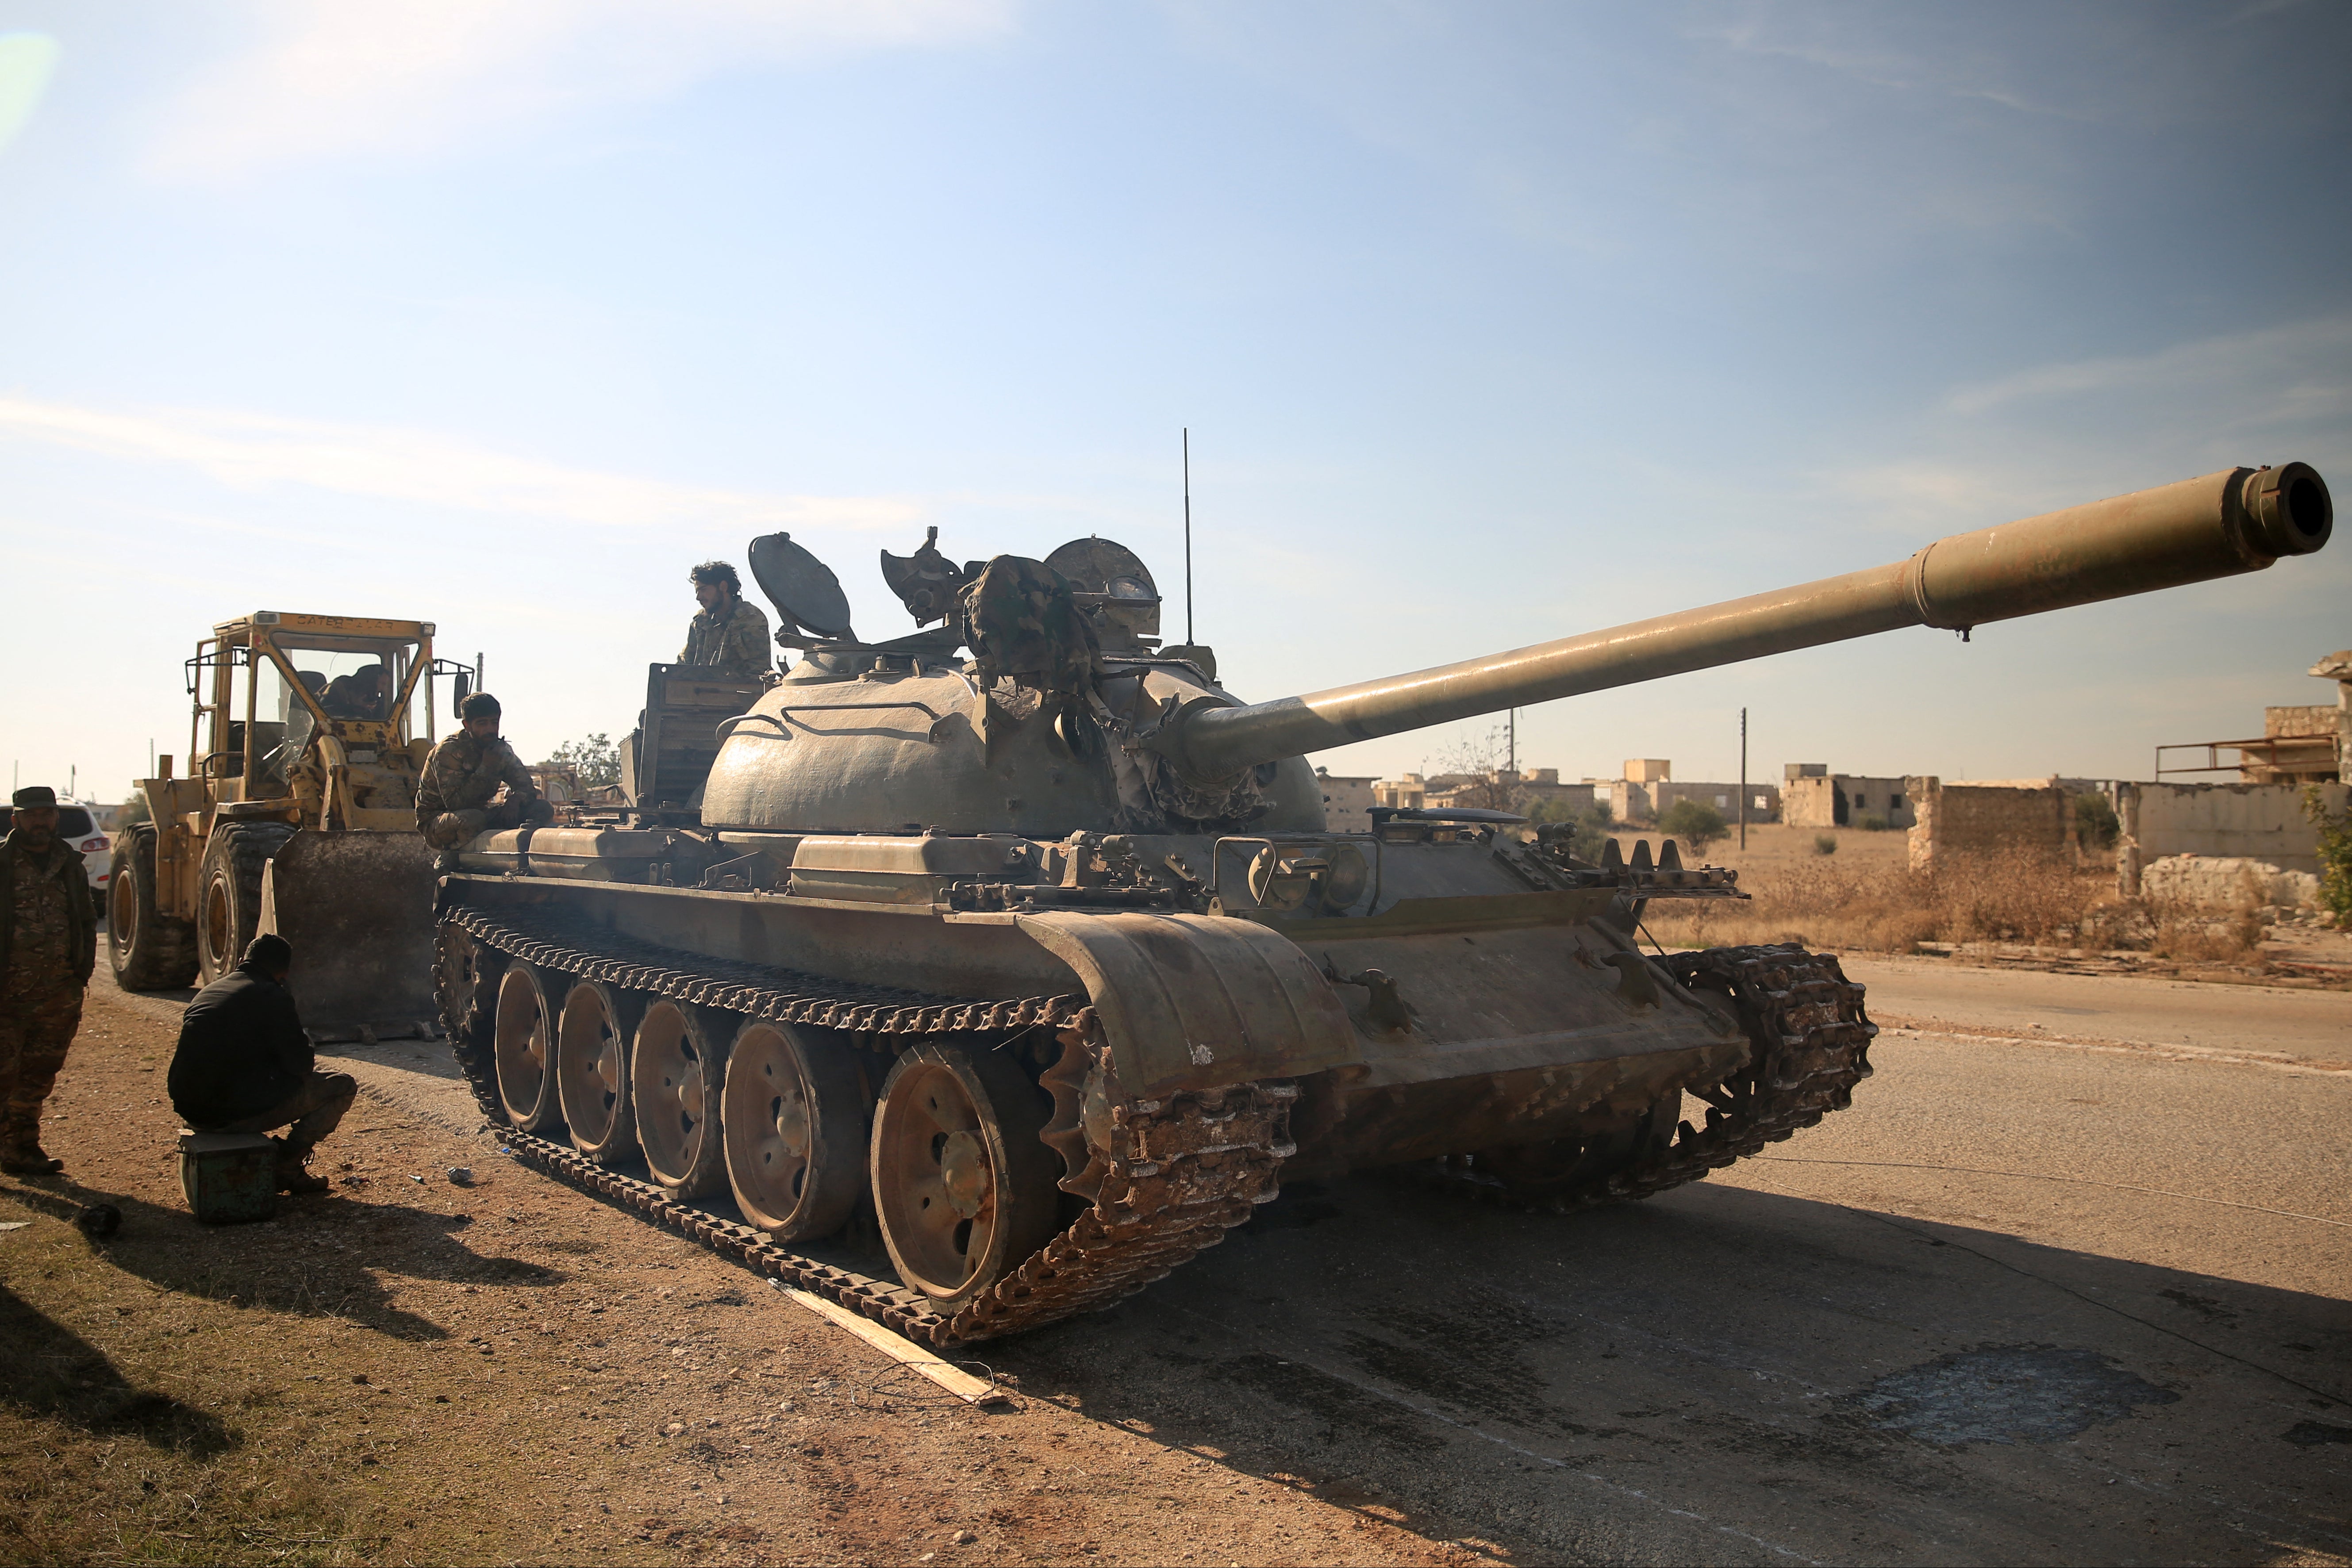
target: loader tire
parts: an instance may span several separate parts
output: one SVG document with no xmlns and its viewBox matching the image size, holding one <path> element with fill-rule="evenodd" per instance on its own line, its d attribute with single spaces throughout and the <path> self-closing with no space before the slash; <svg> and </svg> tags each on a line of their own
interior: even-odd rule
<svg viewBox="0 0 2352 1568">
<path fill-rule="evenodd" d="M 271 856 L 293 835 L 294 828 L 281 823 L 228 823 L 215 828 L 207 844 L 198 883 L 195 936 L 199 978 L 207 985 L 234 972 L 259 926 L 263 871 Z"/>
<path fill-rule="evenodd" d="M 193 922 L 162 914 L 157 905 L 156 831 L 152 825 L 138 825 L 118 834 L 112 857 L 107 907 L 109 958 L 119 988 L 131 991 L 169 990 L 187 987 L 199 972 Z"/>
</svg>

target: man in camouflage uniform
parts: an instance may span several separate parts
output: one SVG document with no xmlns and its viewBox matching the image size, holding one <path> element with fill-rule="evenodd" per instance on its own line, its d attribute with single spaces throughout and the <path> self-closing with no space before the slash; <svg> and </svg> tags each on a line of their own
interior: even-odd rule
<svg viewBox="0 0 2352 1568">
<path fill-rule="evenodd" d="M 14 791 L 12 831 L 0 840 L 0 1169 L 11 1175 L 51 1174 L 64 1166 L 40 1148 L 40 1113 L 79 1026 L 85 987 L 95 966 L 95 917 L 81 855 L 57 836 L 57 800 L 52 789 L 35 785 Z"/>
<path fill-rule="evenodd" d="M 460 706 L 461 727 L 436 746 L 425 765 L 416 797 L 416 823 L 428 844 L 451 852 L 482 831 L 544 823 L 552 820 L 552 810 L 540 798 L 536 784 L 511 747 L 499 735 L 501 709 L 496 698 L 484 691 L 469 695 Z M 504 799 L 495 800 L 503 786 Z"/>
<path fill-rule="evenodd" d="M 690 622 L 688 641 L 677 660 L 680 664 L 712 669 L 716 674 L 735 678 L 756 678 L 772 669 L 768 621 L 763 612 L 742 599 L 739 576 L 730 563 L 708 560 L 691 569 L 689 577 L 702 609 Z"/>
</svg>

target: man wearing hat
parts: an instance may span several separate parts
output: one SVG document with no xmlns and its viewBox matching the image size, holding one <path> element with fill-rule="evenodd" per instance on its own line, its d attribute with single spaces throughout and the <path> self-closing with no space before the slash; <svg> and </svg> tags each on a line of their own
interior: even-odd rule
<svg viewBox="0 0 2352 1568">
<path fill-rule="evenodd" d="M 528 769 L 499 734 L 501 709 L 495 696 L 476 691 L 460 704 L 461 726 L 436 746 L 425 765 L 416 797 L 416 824 L 429 845 L 450 852 L 484 831 L 544 823 L 552 820 L 552 810 L 541 798 Z M 503 786 L 503 800 L 496 800 Z"/>
<path fill-rule="evenodd" d="M 62 1169 L 63 1162 L 48 1155 L 39 1143 L 40 1113 L 79 1026 L 84 990 L 95 965 L 95 917 L 81 855 L 58 837 L 57 795 L 48 786 L 30 786 L 14 791 L 12 829 L 0 841 L 0 1169 L 11 1175 L 51 1174 Z"/>
<path fill-rule="evenodd" d="M 708 668 L 721 676 L 748 679 L 761 675 L 772 669 L 768 622 L 762 611 L 742 599 L 740 579 L 731 564 L 712 559 L 690 568 L 689 577 L 701 610 L 690 620 L 688 639 L 677 661 L 682 665 Z"/>
<path fill-rule="evenodd" d="M 320 1071 L 286 981 L 294 957 L 290 943 L 274 933 L 254 937 L 236 969 L 204 988 L 185 1009 L 166 1085 L 174 1109 L 196 1132 L 257 1133 L 286 1126 L 277 1155 L 277 1187 L 298 1197 L 327 1192 L 331 1184 L 304 1169 L 312 1148 L 334 1129 L 355 1099 L 358 1085 L 351 1075 Z"/>
</svg>

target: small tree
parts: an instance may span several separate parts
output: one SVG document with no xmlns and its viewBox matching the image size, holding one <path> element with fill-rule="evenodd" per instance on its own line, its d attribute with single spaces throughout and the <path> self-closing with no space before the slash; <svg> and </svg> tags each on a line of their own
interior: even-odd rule
<svg viewBox="0 0 2352 1568">
<path fill-rule="evenodd" d="M 1662 832 L 1687 842 L 1694 852 L 1703 852 L 1707 845 L 1727 836 L 1727 823 L 1721 810 L 1702 801 L 1686 797 L 1675 802 L 1660 819 L 1659 828 Z"/>
<path fill-rule="evenodd" d="M 2330 812 L 2320 787 L 2306 786 L 2302 798 L 2303 810 L 2316 828 L 2321 901 L 2340 925 L 2352 925 L 2352 802 L 2342 812 Z"/>
<path fill-rule="evenodd" d="M 591 788 L 619 783 L 619 761 L 617 749 L 605 733 L 595 733 L 578 740 L 560 744 L 541 766 L 571 769 L 583 787 Z"/>
<path fill-rule="evenodd" d="M 2119 817 L 2105 793 L 2087 791 L 2074 796 L 2072 802 L 2074 828 L 2078 845 L 2084 851 L 2109 850 L 2115 848 L 2119 836 Z"/>
<path fill-rule="evenodd" d="M 1467 737 L 1440 755 L 1438 771 L 1431 777 L 1433 787 L 1441 779 L 1447 780 L 1455 805 L 1466 808 L 1520 812 L 1527 793 L 1516 781 L 1496 777 L 1502 770 L 1502 732 L 1498 727 L 1482 736 Z"/>
</svg>

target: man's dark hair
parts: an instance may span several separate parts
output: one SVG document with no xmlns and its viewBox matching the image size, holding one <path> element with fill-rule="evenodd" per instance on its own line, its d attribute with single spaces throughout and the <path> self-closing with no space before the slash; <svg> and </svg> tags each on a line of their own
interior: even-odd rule
<svg viewBox="0 0 2352 1568">
<path fill-rule="evenodd" d="M 459 713 L 461 721 L 467 721 L 483 716 L 496 716 L 501 715 L 502 709 L 496 697 L 486 692 L 476 692 L 467 696 L 460 705 Z"/>
<path fill-rule="evenodd" d="M 739 599 L 741 595 L 741 585 L 736 570 L 730 563 L 711 559 L 690 569 L 689 579 L 695 584 L 722 584 Z"/>
<path fill-rule="evenodd" d="M 286 973 L 290 967 L 293 950 L 287 939 L 276 934 L 262 934 L 255 937 L 246 947 L 240 967 L 272 976 Z"/>
</svg>

